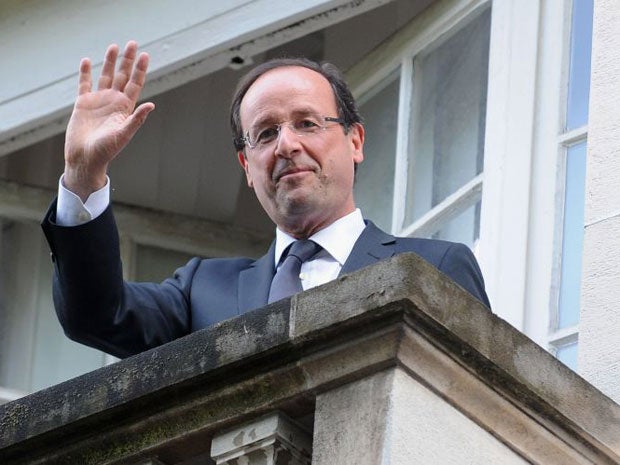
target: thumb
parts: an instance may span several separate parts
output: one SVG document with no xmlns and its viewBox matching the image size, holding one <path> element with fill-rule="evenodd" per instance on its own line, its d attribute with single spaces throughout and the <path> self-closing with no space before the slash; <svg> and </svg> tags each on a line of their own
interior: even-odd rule
<svg viewBox="0 0 620 465">
<path fill-rule="evenodd" d="M 152 102 L 147 102 L 138 106 L 134 111 L 125 121 L 123 127 L 123 131 L 128 138 L 132 138 L 138 130 L 144 123 L 149 113 L 154 110 L 155 106 Z"/>
</svg>

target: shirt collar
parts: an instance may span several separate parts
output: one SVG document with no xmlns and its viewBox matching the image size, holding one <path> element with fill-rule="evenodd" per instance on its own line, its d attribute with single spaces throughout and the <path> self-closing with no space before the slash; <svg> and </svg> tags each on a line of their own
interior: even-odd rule
<svg viewBox="0 0 620 465">
<path fill-rule="evenodd" d="M 360 209 L 355 209 L 354 211 L 337 220 L 325 228 L 317 232 L 309 238 L 317 243 L 338 262 L 342 266 L 350 254 L 355 243 L 366 226 L 364 222 Z M 282 254 L 289 245 L 297 239 L 276 228 L 275 263 L 275 267 L 279 264 Z"/>
</svg>

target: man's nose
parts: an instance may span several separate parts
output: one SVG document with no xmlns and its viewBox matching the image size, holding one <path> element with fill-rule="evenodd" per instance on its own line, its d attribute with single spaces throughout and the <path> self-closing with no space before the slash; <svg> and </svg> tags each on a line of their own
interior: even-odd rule
<svg viewBox="0 0 620 465">
<path fill-rule="evenodd" d="M 289 124 L 282 124 L 279 128 L 278 137 L 276 143 L 275 156 L 289 157 L 301 150 L 300 138 L 301 136 L 295 132 Z"/>
</svg>

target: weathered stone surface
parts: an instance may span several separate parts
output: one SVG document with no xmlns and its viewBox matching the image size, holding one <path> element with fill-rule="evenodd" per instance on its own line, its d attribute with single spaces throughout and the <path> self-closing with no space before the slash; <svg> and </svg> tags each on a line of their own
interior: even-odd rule
<svg viewBox="0 0 620 465">
<path fill-rule="evenodd" d="M 384 371 L 318 395 L 315 416 L 315 431 L 313 447 L 313 465 L 329 465 L 339 463 L 348 463 L 360 465 L 382 464 L 385 445 L 389 435 L 390 422 L 388 418 L 393 375 L 393 371 Z"/>
<path fill-rule="evenodd" d="M 368 465 L 387 463 L 392 465 L 427 464 L 457 465 L 468 464 L 485 464 L 522 465 L 529 463 L 478 425 L 399 368 L 393 368 L 353 382 L 318 396 L 317 401 L 313 465 L 349 464 Z"/>
<path fill-rule="evenodd" d="M 183 401 L 189 402 L 201 393 L 226 385 L 226 370 L 235 371 L 234 364 L 245 359 L 251 366 L 251 357 L 288 341 L 288 305 L 282 303 L 270 306 L 262 311 L 249 313 L 165 345 L 44 390 L 0 407 L 0 456 L 18 457 L 32 447 L 28 440 L 36 438 L 35 443 L 54 448 L 57 444 L 54 440 L 47 441 L 44 435 L 50 432 L 55 436 L 66 439 L 80 436 L 90 429 L 96 429 L 104 422 L 123 422 L 126 417 L 140 412 L 144 416 L 154 415 Z M 136 450 L 149 444 L 150 440 L 165 437 L 177 430 L 174 425 L 157 425 L 158 434 L 151 434 L 144 438 L 144 443 L 135 444 Z M 122 442 L 118 447 L 127 448 Z"/>
<path fill-rule="evenodd" d="M 310 465 L 311 460 L 312 440 L 311 433 L 302 428 L 281 412 L 274 412 L 214 436 L 211 447 L 211 455 L 217 465 L 265 465 L 269 464 L 278 465 Z"/>
<path fill-rule="evenodd" d="M 472 369 L 490 385 L 504 392 L 543 416 L 548 416 L 558 420 L 561 416 L 569 429 L 572 423 L 580 425 L 585 435 L 598 437 L 618 455 L 620 450 L 620 409 L 614 402 L 551 356 L 544 350 L 498 317 L 492 315 L 477 301 L 419 257 L 408 255 L 400 255 L 370 268 L 367 272 L 340 278 L 339 282 L 326 285 L 324 294 L 304 293 L 293 297 L 291 331 L 294 336 L 305 337 L 320 328 L 337 330 L 350 319 L 359 320 L 378 313 L 389 312 L 389 303 L 404 300 L 412 303 L 415 310 L 409 314 L 420 318 L 419 322 L 432 340 Z"/>
<path fill-rule="evenodd" d="M 213 435 L 277 409 L 296 419 L 313 415 L 315 401 L 344 385 L 400 367 L 441 401 L 445 402 L 524 459 L 539 463 L 616 463 L 620 461 L 620 407 L 499 318 L 417 256 L 410 254 L 396 257 L 303 294 L 225 322 L 182 339 L 0 407 L 0 464 L 127 464 L 154 457 L 165 463 L 190 463 L 190 458 L 207 454 Z M 324 434 L 319 415 L 314 435 Z M 565 462 L 544 460 L 553 453 Z M 380 414 L 380 395 L 375 406 Z"/>
</svg>

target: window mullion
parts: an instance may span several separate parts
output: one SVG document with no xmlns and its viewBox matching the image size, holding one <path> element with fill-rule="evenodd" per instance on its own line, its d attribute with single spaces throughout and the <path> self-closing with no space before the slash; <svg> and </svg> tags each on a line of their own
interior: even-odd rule
<svg viewBox="0 0 620 465">
<path fill-rule="evenodd" d="M 560 346 L 569 343 L 575 342 L 578 340 L 579 324 L 560 329 L 552 330 L 549 334 L 548 341 L 550 346 Z"/>
<path fill-rule="evenodd" d="M 587 138 L 587 124 L 578 128 L 563 133 L 558 136 L 558 144 L 560 145 L 569 146 L 578 143 Z"/>
<path fill-rule="evenodd" d="M 450 195 L 419 219 L 412 224 L 398 232 L 398 234 L 406 237 L 415 236 L 427 237 L 437 231 L 440 227 L 454 217 L 458 216 L 462 211 L 475 204 L 481 198 L 483 173 L 475 177 L 469 182 Z"/>
<path fill-rule="evenodd" d="M 394 192 L 392 222 L 392 232 L 395 233 L 402 228 L 404 220 L 406 208 L 406 196 L 408 172 L 408 158 L 409 130 L 411 114 L 411 105 L 410 105 L 413 89 L 413 60 L 409 57 L 405 57 L 401 63 L 401 74 L 399 95 L 395 168 L 394 173 Z"/>
</svg>

